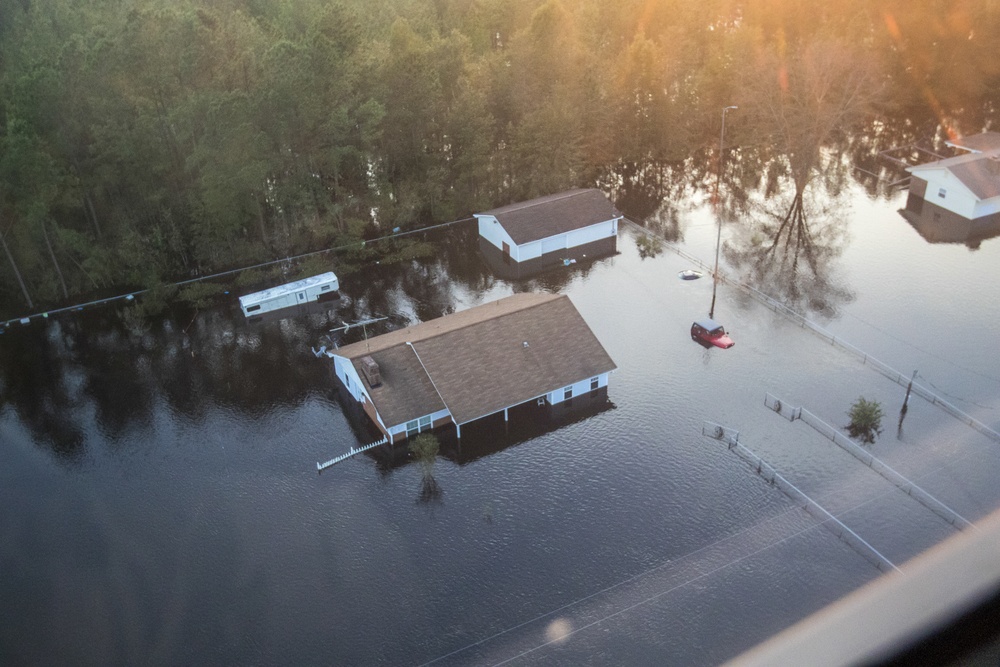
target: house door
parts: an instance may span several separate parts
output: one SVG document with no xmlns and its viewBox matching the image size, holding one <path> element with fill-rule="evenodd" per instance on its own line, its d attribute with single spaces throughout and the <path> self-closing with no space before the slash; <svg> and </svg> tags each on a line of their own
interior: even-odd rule
<svg viewBox="0 0 1000 667">
<path fill-rule="evenodd" d="M 507 242 L 503 241 L 502 243 L 503 259 L 506 264 L 510 264 L 510 247 Z"/>
</svg>

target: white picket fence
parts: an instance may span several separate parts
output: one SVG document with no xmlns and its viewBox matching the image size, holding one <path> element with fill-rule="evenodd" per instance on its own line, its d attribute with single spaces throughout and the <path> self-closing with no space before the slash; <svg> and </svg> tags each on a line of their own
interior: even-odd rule
<svg viewBox="0 0 1000 667">
<path fill-rule="evenodd" d="M 321 471 L 331 466 L 341 462 L 356 455 L 387 443 L 388 439 L 384 436 L 382 439 L 359 448 L 352 448 L 346 453 L 333 458 L 323 463 L 317 462 L 317 470 Z"/>
</svg>

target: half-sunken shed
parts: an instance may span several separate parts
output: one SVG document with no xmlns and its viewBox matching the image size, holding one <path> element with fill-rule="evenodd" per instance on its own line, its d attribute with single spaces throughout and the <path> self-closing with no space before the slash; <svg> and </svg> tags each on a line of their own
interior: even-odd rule
<svg viewBox="0 0 1000 667">
<path fill-rule="evenodd" d="M 608 375 L 616 366 L 566 295 L 522 293 L 340 348 L 333 353 L 336 374 L 347 390 L 392 442 L 450 422 L 460 429 L 461 425 L 529 401 L 543 399 L 550 404 L 560 403 L 582 393 L 607 386 Z"/>
<path fill-rule="evenodd" d="M 947 143 L 952 146 L 968 152 L 961 155 L 907 168 L 911 175 L 907 209 L 918 216 L 924 214 L 923 207 L 925 202 L 933 208 L 943 209 L 969 220 L 976 220 L 1000 215 L 1000 133 L 986 132 Z"/>
<path fill-rule="evenodd" d="M 501 251 L 506 261 L 522 262 L 539 258 L 546 255 L 605 241 L 617 237 L 618 221 L 623 217 L 599 189 L 576 189 L 513 204 L 482 213 L 474 214 L 478 221 L 479 233 L 482 238 Z"/>
</svg>

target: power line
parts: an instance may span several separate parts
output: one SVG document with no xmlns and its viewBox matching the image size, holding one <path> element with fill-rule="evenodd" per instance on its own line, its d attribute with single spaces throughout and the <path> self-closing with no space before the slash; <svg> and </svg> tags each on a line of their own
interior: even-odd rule
<svg viewBox="0 0 1000 667">
<path fill-rule="evenodd" d="M 421 667 L 429 665 L 477 646 L 527 625 L 633 581 L 675 562 L 680 561 L 758 527 L 761 523 L 777 520 L 801 508 L 794 507 L 770 518 L 691 552 L 674 560 L 663 563 L 606 588 L 549 611 L 536 617 L 425 663 Z M 654 601 L 668 594 L 747 559 L 760 554 L 822 525 L 826 521 L 818 521 L 813 524 L 805 527 L 792 534 L 772 542 L 752 552 L 736 558 L 710 571 L 691 578 L 666 590 L 656 593 L 643 600 L 606 615 L 583 626 L 571 630 L 563 638 L 594 626 L 621 614 Z M 841 516 L 848 514 L 885 497 L 897 493 L 897 489 L 894 487 L 836 513 Z M 499 665 L 506 664 L 555 642 L 547 641 L 494 664 Z M 915 478 L 920 481 L 945 467 L 939 466 Z M 968 458 L 972 453 L 966 453 L 961 459 Z"/>
<path fill-rule="evenodd" d="M 448 222 L 390 234 L 372 239 L 360 240 L 347 244 L 268 261 L 253 265 L 170 283 L 174 286 L 180 286 L 231 275 L 253 269 L 261 268 L 323 254 L 347 249 L 356 246 L 359 242 L 365 244 L 429 231 L 473 220 L 473 216 Z M 17 322 L 26 323 L 31 319 L 39 317 L 46 318 L 50 315 L 72 311 L 78 311 L 84 308 L 124 299 L 131 300 L 136 296 L 149 292 L 149 288 L 78 304 L 40 312 L 0 322 L 0 327 L 7 327 Z"/>
<path fill-rule="evenodd" d="M 887 336 L 912 348 L 946 363 L 958 369 L 994 382 L 1000 383 L 1000 379 L 961 365 L 936 353 L 932 352 L 901 338 L 890 332 L 852 313 L 844 311 L 846 314 Z"/>
</svg>

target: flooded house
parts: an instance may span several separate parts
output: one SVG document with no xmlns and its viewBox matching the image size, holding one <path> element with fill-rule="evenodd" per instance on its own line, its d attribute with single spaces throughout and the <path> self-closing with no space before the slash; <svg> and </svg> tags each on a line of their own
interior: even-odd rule
<svg viewBox="0 0 1000 667">
<path fill-rule="evenodd" d="M 462 426 L 487 416 L 503 413 L 506 420 L 510 409 L 529 402 L 557 406 L 585 394 L 605 389 L 615 364 L 567 296 L 554 294 L 522 293 L 339 348 L 327 354 L 333 359 L 336 376 L 350 395 L 391 443 L 452 423 L 460 438 Z"/>
<path fill-rule="evenodd" d="M 928 204 L 970 220 L 976 220 L 1000 214 L 1000 133 L 986 132 L 947 143 L 953 148 L 965 151 L 959 155 L 906 168 L 911 175 L 909 194 L 906 209 L 918 215 L 922 215 L 924 205 Z"/>
<path fill-rule="evenodd" d="M 477 220 L 481 247 L 492 247 L 498 251 L 503 262 L 507 264 L 549 260 L 562 261 L 566 250 L 581 255 L 590 253 L 608 255 L 609 240 L 613 251 L 618 229 L 618 222 L 623 217 L 600 190 L 591 188 L 571 190 L 509 205 L 474 215 Z"/>
</svg>

